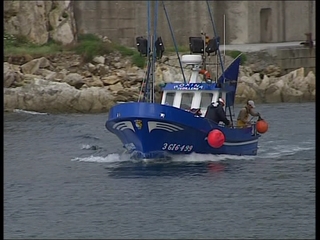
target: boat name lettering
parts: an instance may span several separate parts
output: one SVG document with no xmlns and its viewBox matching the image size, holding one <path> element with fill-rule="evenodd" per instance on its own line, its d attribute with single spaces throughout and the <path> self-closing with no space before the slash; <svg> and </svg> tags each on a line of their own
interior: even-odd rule
<svg viewBox="0 0 320 240">
<path fill-rule="evenodd" d="M 198 90 L 203 89 L 203 85 L 202 85 L 195 83 L 191 83 L 183 84 L 184 83 L 177 85 L 174 86 L 174 89 L 179 90 Z"/>
<path fill-rule="evenodd" d="M 162 150 L 173 151 L 187 152 L 191 152 L 193 148 L 193 145 L 185 145 L 173 143 L 169 144 L 170 143 L 164 143 L 162 149 Z"/>
</svg>

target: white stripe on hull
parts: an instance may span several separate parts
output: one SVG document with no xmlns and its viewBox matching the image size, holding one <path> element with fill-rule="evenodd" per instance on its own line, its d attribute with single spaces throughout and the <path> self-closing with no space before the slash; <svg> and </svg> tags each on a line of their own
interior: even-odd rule
<svg viewBox="0 0 320 240">
<path fill-rule="evenodd" d="M 258 142 L 258 139 L 253 140 L 244 142 L 236 142 L 234 143 L 230 142 L 226 142 L 222 145 L 229 146 L 238 146 L 250 144 Z"/>
<path fill-rule="evenodd" d="M 117 130 L 122 131 L 126 129 L 130 129 L 135 132 L 135 130 L 131 122 L 129 121 L 124 121 L 116 123 L 113 126 L 113 128 Z"/>
<path fill-rule="evenodd" d="M 162 122 L 148 121 L 148 128 L 150 133 L 153 130 L 158 129 L 168 131 L 170 132 L 183 130 L 184 129 L 180 127 L 173 124 L 166 123 Z"/>
</svg>

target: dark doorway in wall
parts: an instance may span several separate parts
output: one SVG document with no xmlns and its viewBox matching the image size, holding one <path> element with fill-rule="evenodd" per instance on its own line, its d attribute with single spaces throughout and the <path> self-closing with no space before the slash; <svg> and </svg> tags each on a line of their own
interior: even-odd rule
<svg viewBox="0 0 320 240">
<path fill-rule="evenodd" d="M 267 43 L 272 42 L 272 18 L 271 20 L 272 13 L 272 9 L 270 8 L 262 8 L 260 11 L 260 42 L 263 43 Z"/>
</svg>

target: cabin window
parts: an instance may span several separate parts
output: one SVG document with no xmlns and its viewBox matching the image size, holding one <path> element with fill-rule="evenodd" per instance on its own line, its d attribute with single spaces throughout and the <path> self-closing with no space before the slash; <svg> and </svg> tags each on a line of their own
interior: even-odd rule
<svg viewBox="0 0 320 240">
<path fill-rule="evenodd" d="M 201 99 L 200 108 L 205 108 L 209 106 L 212 101 L 213 95 L 212 93 L 207 93 L 203 92 L 202 94 L 201 92 Z"/>
<path fill-rule="evenodd" d="M 192 100 L 194 95 L 194 93 L 182 93 L 181 97 L 181 101 L 180 108 L 185 109 L 191 109 Z"/>
<path fill-rule="evenodd" d="M 166 95 L 165 104 L 167 105 L 171 105 L 172 107 L 174 99 L 175 95 L 175 93 L 173 92 L 167 92 Z"/>
</svg>

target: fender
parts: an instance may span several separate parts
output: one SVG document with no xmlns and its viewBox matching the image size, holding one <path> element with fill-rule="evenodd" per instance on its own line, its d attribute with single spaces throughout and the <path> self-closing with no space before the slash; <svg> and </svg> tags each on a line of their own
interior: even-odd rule
<svg viewBox="0 0 320 240">
<path fill-rule="evenodd" d="M 205 70 L 206 69 L 201 69 L 200 71 L 199 69 L 199 74 L 200 74 L 204 75 L 205 79 L 211 79 L 211 75 L 210 75 L 209 71 Z"/>
</svg>

